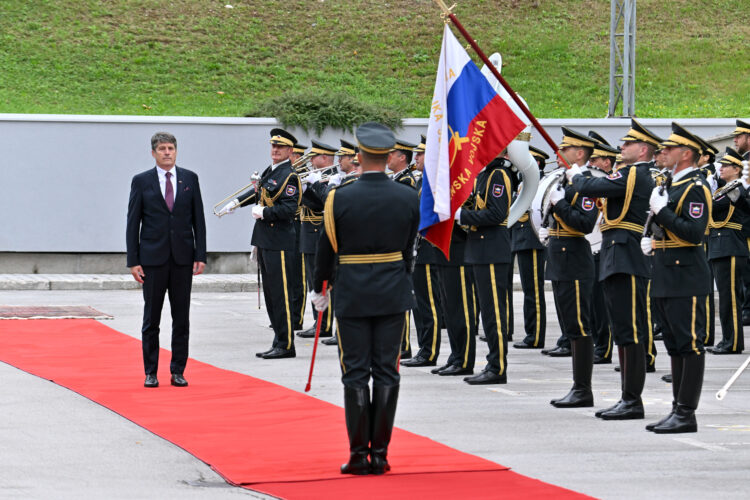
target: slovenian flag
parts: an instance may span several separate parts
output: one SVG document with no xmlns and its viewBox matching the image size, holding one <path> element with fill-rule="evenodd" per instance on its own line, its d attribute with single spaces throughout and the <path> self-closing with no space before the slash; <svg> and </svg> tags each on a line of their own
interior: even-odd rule
<svg viewBox="0 0 750 500">
<path fill-rule="evenodd" d="M 509 95 L 499 95 L 471 59 L 446 24 L 444 34 L 428 127 L 424 168 L 422 183 L 420 233 L 449 257 L 449 251 L 454 214 L 470 195 L 475 177 L 480 170 L 494 159 L 529 125 L 529 121 Z"/>
</svg>

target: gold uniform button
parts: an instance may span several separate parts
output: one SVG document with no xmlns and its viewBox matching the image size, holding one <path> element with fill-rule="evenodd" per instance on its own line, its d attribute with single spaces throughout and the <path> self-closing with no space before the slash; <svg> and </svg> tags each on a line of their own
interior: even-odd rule
<svg viewBox="0 0 750 500">
<path fill-rule="evenodd" d="M 564 247 L 562 247 L 562 251 L 566 251 L 566 248 Z"/>
<path fill-rule="evenodd" d="M 274 223 L 270 223 L 270 226 L 273 227 L 274 225 Z"/>
<path fill-rule="evenodd" d="M 480 235 L 480 239 L 484 239 L 484 235 Z"/>
<path fill-rule="evenodd" d="M 676 260 L 675 263 L 677 265 L 679 265 L 680 261 L 678 260 Z"/>
</svg>

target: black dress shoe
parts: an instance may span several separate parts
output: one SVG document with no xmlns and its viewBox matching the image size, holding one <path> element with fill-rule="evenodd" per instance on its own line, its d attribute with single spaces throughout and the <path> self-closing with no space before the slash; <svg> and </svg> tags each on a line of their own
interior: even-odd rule
<svg viewBox="0 0 750 500">
<path fill-rule="evenodd" d="M 558 347 L 548 352 L 548 356 L 553 357 L 568 357 L 572 356 L 571 350 L 569 348 L 565 347 Z"/>
<path fill-rule="evenodd" d="M 536 347 L 527 343 L 523 341 L 513 343 L 513 347 L 519 349 L 542 349 L 543 346 L 538 346 Z"/>
<path fill-rule="evenodd" d="M 693 410 L 685 408 L 678 404 L 674 411 L 670 414 L 666 420 L 660 423 L 653 428 L 652 432 L 659 434 L 690 433 L 697 432 L 697 422 Z"/>
<path fill-rule="evenodd" d="M 292 358 L 296 357 L 296 352 L 294 348 L 288 350 L 281 348 L 275 348 L 266 354 L 262 355 L 263 359 L 273 359 Z"/>
<path fill-rule="evenodd" d="M 744 326 L 750 326 L 750 313 L 744 312 L 743 311 L 742 318 L 742 322 Z"/>
<path fill-rule="evenodd" d="M 732 354 L 740 354 L 743 352 L 741 351 L 734 351 L 730 349 L 721 347 L 714 347 L 710 352 L 713 354 L 719 355 Z"/>
<path fill-rule="evenodd" d="M 433 374 L 438 374 L 444 370 L 448 369 L 449 368 L 454 365 L 448 364 L 447 364 L 440 367 L 432 369 L 430 372 Z"/>
<path fill-rule="evenodd" d="M 274 325 L 270 324 L 269 323 L 268 328 L 272 328 L 271 329 L 274 327 L 272 326 Z"/>
<path fill-rule="evenodd" d="M 670 413 L 659 421 L 648 424 L 645 426 L 645 430 L 653 432 L 654 428 L 665 423 L 671 417 L 674 412 L 676 408 L 676 405 L 673 401 L 672 405 L 672 409 Z"/>
<path fill-rule="evenodd" d="M 313 338 L 315 335 L 315 326 L 312 327 L 302 331 L 297 332 L 296 335 L 303 338 Z"/>
<path fill-rule="evenodd" d="M 188 382 L 185 379 L 182 374 L 172 374 L 171 379 L 171 385 L 173 386 L 180 387 L 184 387 L 188 386 Z"/>
<path fill-rule="evenodd" d="M 441 376 L 448 376 L 469 375 L 473 375 L 473 368 L 463 368 L 459 366 L 455 365 L 450 365 L 450 366 L 436 373 Z"/>
<path fill-rule="evenodd" d="M 622 400 L 620 404 L 611 410 L 603 412 L 599 417 L 605 420 L 619 420 L 642 419 L 644 418 L 644 410 L 642 402 L 640 400 L 632 401 L 626 401 Z"/>
<path fill-rule="evenodd" d="M 661 377 L 662 381 L 666 382 L 667 383 L 672 383 L 673 379 L 671 374 L 666 374 Z"/>
<path fill-rule="evenodd" d="M 333 336 L 331 337 L 321 341 L 322 344 L 327 345 L 338 345 L 338 340 L 336 336 Z"/>
<path fill-rule="evenodd" d="M 159 384 L 156 375 L 151 374 L 147 374 L 146 377 L 144 384 L 144 387 L 150 388 L 154 388 L 158 387 Z"/>
<path fill-rule="evenodd" d="M 611 357 L 598 356 L 594 356 L 593 364 L 611 364 L 612 360 Z"/>
<path fill-rule="evenodd" d="M 407 350 L 402 350 L 400 354 L 400 358 L 401 360 L 410 359 L 412 356 L 411 350 L 409 349 L 405 349 Z"/>
<path fill-rule="evenodd" d="M 256 357 L 262 358 L 267 354 L 273 351 L 274 349 L 273 347 L 266 351 L 255 353 Z"/>
<path fill-rule="evenodd" d="M 658 334 L 654 334 L 653 339 L 655 341 L 661 341 L 663 340 L 663 336 L 662 333 L 656 333 Z"/>
<path fill-rule="evenodd" d="M 487 337 L 484 335 L 482 335 L 478 337 L 479 340 L 485 342 L 487 342 Z"/>
<path fill-rule="evenodd" d="M 619 366 L 615 366 L 614 369 L 615 372 L 621 372 L 621 367 L 618 365 Z"/>
<path fill-rule="evenodd" d="M 413 358 L 401 361 L 400 363 L 402 366 L 411 367 L 434 366 L 436 365 L 436 361 L 432 361 L 422 356 L 418 355 Z"/>
<path fill-rule="evenodd" d="M 653 373 L 656 371 L 655 368 L 655 363 L 651 365 L 647 364 L 646 367 L 646 373 Z"/>
<path fill-rule="evenodd" d="M 469 377 L 465 377 L 464 380 L 466 382 L 470 385 L 478 385 L 501 384 L 507 384 L 507 375 L 499 375 L 488 370 L 485 370 L 480 373 L 476 375 Z"/>
</svg>

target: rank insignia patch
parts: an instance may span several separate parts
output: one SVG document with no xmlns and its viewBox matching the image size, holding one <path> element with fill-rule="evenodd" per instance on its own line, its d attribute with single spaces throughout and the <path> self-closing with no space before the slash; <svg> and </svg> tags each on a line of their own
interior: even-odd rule
<svg viewBox="0 0 750 500">
<path fill-rule="evenodd" d="M 595 206 L 595 203 L 593 199 L 587 197 L 583 197 L 585 198 L 582 198 L 582 205 L 583 209 L 587 211 L 591 211 Z"/>
<path fill-rule="evenodd" d="M 702 203 L 695 202 L 691 202 L 689 208 L 689 212 L 691 217 L 696 218 L 700 218 L 703 214 L 703 210 L 704 204 Z"/>
<path fill-rule="evenodd" d="M 289 196 L 293 196 L 296 192 L 297 191 L 296 187 L 292 185 L 288 185 L 286 189 L 286 194 Z"/>
<path fill-rule="evenodd" d="M 618 171 L 617 171 L 607 176 L 607 178 L 613 180 L 617 179 L 622 178 L 622 173 Z"/>
<path fill-rule="evenodd" d="M 492 192 L 494 197 L 498 198 L 502 196 L 504 192 L 504 186 L 499 184 L 495 184 L 494 183 Z"/>
</svg>

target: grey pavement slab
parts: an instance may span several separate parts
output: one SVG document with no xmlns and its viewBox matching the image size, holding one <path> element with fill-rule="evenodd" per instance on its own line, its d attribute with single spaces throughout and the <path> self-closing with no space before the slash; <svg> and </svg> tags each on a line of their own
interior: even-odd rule
<svg viewBox="0 0 750 500">
<path fill-rule="evenodd" d="M 516 472 L 600 498 L 624 499 L 629 498 L 746 498 L 750 465 L 750 373 L 742 376 L 722 402 L 713 397 L 746 356 L 707 356 L 706 379 L 698 415 L 699 433 L 679 435 L 655 435 L 644 430 L 644 424 L 661 418 L 670 408 L 671 386 L 659 380 L 668 371 L 669 361 L 660 342 L 656 373 L 648 374 L 644 394 L 646 420 L 605 422 L 593 417 L 594 410 L 613 404 L 619 398 L 619 376 L 610 365 L 596 365 L 594 371 L 595 408 L 562 410 L 551 407 L 548 400 L 564 395 L 571 386 L 570 358 L 548 358 L 533 350 L 510 350 L 508 358 L 508 385 L 470 387 L 459 379 L 431 375 L 428 368 L 404 368 L 396 425 L 459 449 L 513 468 Z M 182 450 L 108 410 L 68 390 L 0 363 L 0 444 L 0 498 L 208 498 L 263 497 L 255 493 L 228 486 L 207 465 Z M 221 367 L 274 382 L 294 390 L 304 391 L 313 342 L 297 338 L 297 359 L 258 360 L 253 353 L 268 349 L 272 338 L 265 309 L 257 309 L 256 293 L 194 293 L 191 309 L 191 357 Z M 0 290 L 0 303 L 11 305 L 88 305 L 115 316 L 104 324 L 134 337 L 139 337 L 143 298 L 138 290 Z M 343 401 L 336 347 L 320 346 L 310 395 L 340 406 Z M 547 292 L 548 312 L 547 346 L 553 344 L 559 335 L 551 294 Z M 522 338 L 521 293 L 515 293 L 515 339 Z M 131 377 L 135 389 L 143 383 L 142 366 L 135 366 L 122 377 Z M 162 345 L 169 344 L 170 319 L 165 311 L 162 322 Z M 476 368 L 483 368 L 487 345 L 479 341 Z M 444 333 L 440 361 L 446 360 L 449 348 Z M 308 310 L 307 326 L 313 323 Z M 190 380 L 189 362 L 185 375 Z"/>
</svg>

